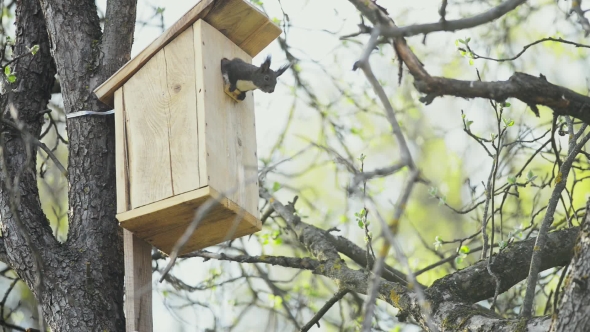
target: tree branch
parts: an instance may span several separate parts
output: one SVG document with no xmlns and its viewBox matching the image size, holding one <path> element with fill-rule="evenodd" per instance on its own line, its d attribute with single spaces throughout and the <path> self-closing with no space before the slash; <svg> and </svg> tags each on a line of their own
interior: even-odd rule
<svg viewBox="0 0 590 332">
<path fill-rule="evenodd" d="M 446 95 L 466 98 L 482 98 L 503 101 L 509 98 L 516 98 L 527 104 L 535 111 L 538 104 L 549 107 L 558 115 L 568 115 L 581 120 L 585 123 L 590 124 L 590 97 L 579 94 L 566 88 L 549 83 L 543 76 L 539 78 L 523 73 L 516 72 L 506 81 L 487 82 L 475 81 L 466 81 L 437 77 L 430 77 L 428 81 L 418 79 L 413 83 L 418 91 L 427 94 L 420 100 L 428 105 L 437 97 Z"/>
<path fill-rule="evenodd" d="M 459 302 L 475 303 L 494 296 L 495 282 L 493 278 L 486 270 L 487 260 L 482 260 L 469 267 L 446 276 L 434 282 L 432 286 L 425 291 L 427 296 Z M 500 293 L 504 292 L 527 277 L 528 271 L 524 266 L 529 266 L 536 237 L 527 240 L 515 243 L 497 255 L 491 267 L 501 281 Z M 545 247 L 540 251 L 541 257 L 541 270 L 545 270 L 550 268 L 567 264 L 573 255 L 573 248 L 580 229 L 576 227 L 549 233 Z"/>
<path fill-rule="evenodd" d="M 392 37 L 406 37 L 440 31 L 453 31 L 471 28 L 491 22 L 503 16 L 516 8 L 520 5 L 526 2 L 526 0 L 510 0 L 504 2 L 498 6 L 487 11 L 469 18 L 454 20 L 443 20 L 435 23 L 414 25 L 403 27 L 396 27 L 392 26 L 383 28 L 382 33 L 383 36 Z M 358 2 L 364 2 L 357 0 L 349 0 L 366 16 L 373 21 L 370 16 L 366 14 L 365 8 L 370 6 L 362 6 L 359 8 Z"/>
<path fill-rule="evenodd" d="M 522 307 L 521 316 L 525 318 L 531 317 L 538 276 L 541 269 L 541 256 L 540 249 L 545 248 L 547 235 L 550 227 L 553 223 L 555 212 L 563 191 L 565 189 L 569 173 L 573 163 L 581 150 L 590 138 L 590 132 L 577 143 L 574 138 L 570 139 L 569 154 L 559 169 L 555 182 L 555 186 L 550 198 L 543 220 L 538 233 L 532 255 L 527 283 L 527 288 Z M 582 133 L 587 125 L 583 125 L 580 130 Z M 569 133 L 573 138 L 574 131 Z"/>
<path fill-rule="evenodd" d="M 238 255 L 230 255 L 222 253 L 214 253 L 203 250 L 198 251 L 187 254 L 181 256 L 184 258 L 193 257 L 198 257 L 205 258 L 205 261 L 212 259 L 242 263 L 261 263 L 286 267 L 313 271 L 319 267 L 321 263 L 315 259 L 309 258 L 300 258 L 280 256 L 266 256 L 268 255 L 260 256 Z"/>
<path fill-rule="evenodd" d="M 478 326 L 485 326 L 495 331 L 520 331 L 524 325 L 531 328 L 548 328 L 550 321 L 549 317 L 541 317 L 528 320 L 506 320 L 491 311 L 471 304 L 494 296 L 495 282 L 486 270 L 487 261 L 480 261 L 472 266 L 438 280 L 424 292 L 431 306 L 433 322 L 438 329 L 458 325 L 465 329 L 477 330 Z M 362 294 L 367 294 L 369 287 L 365 272 L 348 268 L 344 262 L 339 259 L 337 254 L 327 242 L 324 236 L 313 227 L 302 222 L 294 212 L 291 202 L 287 207 L 271 197 L 266 190 L 261 189 L 260 195 L 271 202 L 272 206 L 295 232 L 300 240 L 315 257 L 321 257 L 322 264 L 316 269 L 316 273 L 335 280 L 342 289 L 347 289 Z M 535 239 L 530 239 L 512 245 L 496 257 L 492 266 L 502 281 L 502 293 L 527 277 L 527 271 L 521 268 L 529 263 Z M 410 314 L 422 328 L 429 329 L 415 293 L 393 282 L 381 280 L 378 290 L 378 298 L 399 309 L 400 321 Z M 542 251 L 542 269 L 564 265 L 572 258 L 572 249 L 579 231 L 578 227 L 550 233 L 547 244 Z"/>
<path fill-rule="evenodd" d="M 329 310 L 332 306 L 343 298 L 350 290 L 345 289 L 339 291 L 329 300 L 325 304 L 308 323 L 301 328 L 299 332 L 306 332 L 312 328 L 316 323 L 319 328 L 320 326 L 319 321 Z"/>
<path fill-rule="evenodd" d="M 572 3 L 571 12 L 572 12 L 576 13 L 579 22 L 585 32 L 585 37 L 589 36 L 590 34 L 590 21 L 585 16 L 586 11 L 582 10 L 581 6 L 582 0 L 574 0 L 576 1 L 572 1 Z"/>
<path fill-rule="evenodd" d="M 415 79 L 414 85 L 418 91 L 427 94 L 420 100 L 427 104 L 431 103 L 436 97 L 447 95 L 466 98 L 483 98 L 503 101 L 511 97 L 516 98 L 526 103 L 536 112 L 536 105 L 543 105 L 549 107 L 558 115 L 569 115 L 590 125 L 590 97 L 584 96 L 566 88 L 554 85 L 546 81 L 543 76 L 538 78 L 522 73 L 516 73 L 507 81 L 493 82 L 463 81 L 439 77 L 432 77 L 423 67 L 422 63 L 408 46 L 403 37 L 395 37 L 393 43 L 397 54 L 406 65 L 410 73 Z M 371 20 L 374 25 L 381 24 L 381 32 L 397 28 L 391 19 L 374 2 L 359 0 L 349 0 L 365 16 Z M 509 8 L 524 2 L 523 0 L 515 1 L 506 1 L 503 8 Z"/>
<path fill-rule="evenodd" d="M 130 52 L 133 41 L 136 17 L 137 5 L 137 0 L 108 0 L 105 18 L 104 31 L 102 38 L 101 49 L 102 56 L 99 74 L 95 77 L 93 86 L 97 86 L 108 78 L 130 59 Z"/>
</svg>

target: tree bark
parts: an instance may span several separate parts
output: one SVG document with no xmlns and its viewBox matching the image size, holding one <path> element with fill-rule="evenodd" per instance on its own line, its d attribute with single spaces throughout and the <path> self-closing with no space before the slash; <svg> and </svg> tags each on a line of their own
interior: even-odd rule
<svg viewBox="0 0 590 332">
<path fill-rule="evenodd" d="M 590 212 L 590 199 L 586 207 L 586 216 L 576 243 L 574 249 L 574 256 L 572 260 L 569 274 L 565 282 L 563 296 L 559 308 L 552 324 L 551 331 L 567 332 L 590 331 L 590 315 L 588 315 L 588 308 L 590 308 L 590 292 L 588 289 L 588 278 L 590 275 Z"/>
<path fill-rule="evenodd" d="M 6 114 L 18 114 L 17 119 L 10 115 L 3 115 L 3 119 L 22 125 L 21 131 L 2 124 L 2 190 L 0 194 L 0 206 L 2 218 L 2 234 L 4 257 L 6 263 L 15 270 L 31 289 L 37 298 L 43 301 L 54 300 L 49 289 L 58 276 L 45 267 L 61 265 L 60 255 L 54 255 L 62 249 L 53 236 L 40 204 L 36 178 L 36 148 L 27 137 L 27 133 L 35 137 L 39 136 L 43 120 L 42 111 L 46 109 L 50 95 L 49 91 L 54 82 L 55 70 L 51 57 L 44 18 L 37 0 L 23 0 L 18 3 L 16 11 L 16 43 L 14 49 L 15 57 L 30 53 L 28 48 L 39 44 L 39 52 L 34 56 L 25 56 L 14 62 L 12 72 L 17 73 L 17 82 L 7 87 L 7 93 L 2 96 L 2 104 Z"/>
<path fill-rule="evenodd" d="M 25 126 L 20 132 L 9 126 L 3 126 L 4 147 L 1 180 L 0 208 L 2 215 L 2 236 L 0 254 L 28 285 L 40 303 L 44 317 L 53 331 L 124 331 L 123 298 L 123 264 L 122 233 L 115 218 L 115 202 L 114 121 L 108 117 L 78 117 L 67 120 L 69 144 L 69 232 L 67 242 L 61 245 L 53 236 L 47 220 L 41 209 L 36 178 L 36 150 L 28 135 L 38 139 L 43 121 L 42 111 L 46 109 L 57 71 L 60 77 L 61 89 L 66 113 L 84 110 L 102 111 L 107 108 L 95 98 L 92 90 L 129 59 L 135 22 L 136 0 L 109 0 L 107 8 L 107 22 L 104 38 L 101 31 L 94 1 L 21 0 L 17 3 L 15 56 L 28 53 L 32 45 L 39 44 L 39 52 L 34 56 L 22 57 L 13 66 L 19 78 L 3 100 L 3 106 L 18 112 L 18 120 L 8 119 Z"/>
</svg>

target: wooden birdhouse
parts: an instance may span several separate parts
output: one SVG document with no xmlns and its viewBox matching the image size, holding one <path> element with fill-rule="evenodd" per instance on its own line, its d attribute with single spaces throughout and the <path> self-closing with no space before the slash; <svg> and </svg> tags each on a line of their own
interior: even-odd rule
<svg viewBox="0 0 590 332">
<path fill-rule="evenodd" d="M 256 232 L 261 228 L 258 212 L 257 154 L 253 97 L 250 91 L 245 101 L 237 103 L 224 93 L 220 65 L 221 59 L 238 57 L 248 62 L 280 34 L 282 30 L 245 0 L 202 0 L 161 36 L 95 90 L 99 99 L 115 108 L 117 193 L 117 218 L 123 228 L 168 254 L 195 216 L 195 210 L 210 199 L 215 199 L 219 202 L 208 212 L 180 254 L 196 250 Z"/>
</svg>

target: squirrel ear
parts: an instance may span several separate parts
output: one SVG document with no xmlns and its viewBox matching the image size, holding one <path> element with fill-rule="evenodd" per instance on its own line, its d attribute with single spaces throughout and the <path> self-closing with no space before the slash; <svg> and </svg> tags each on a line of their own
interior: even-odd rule
<svg viewBox="0 0 590 332">
<path fill-rule="evenodd" d="M 276 77 L 278 77 L 284 73 L 291 65 L 292 64 L 286 64 L 288 65 L 284 65 L 280 67 L 276 73 Z"/>
<path fill-rule="evenodd" d="M 260 68 L 262 72 L 266 72 L 270 69 L 271 61 L 271 57 L 272 56 L 268 55 L 263 63 Z"/>
</svg>

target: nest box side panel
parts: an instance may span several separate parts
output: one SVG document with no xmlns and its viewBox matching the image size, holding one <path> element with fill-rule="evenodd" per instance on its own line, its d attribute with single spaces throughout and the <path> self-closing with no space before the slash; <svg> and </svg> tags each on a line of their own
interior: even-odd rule
<svg viewBox="0 0 590 332">
<path fill-rule="evenodd" d="M 129 192 L 131 209 L 160 200 L 173 195 L 170 164 L 170 152 L 168 138 L 169 133 L 168 122 L 169 117 L 166 76 L 166 64 L 164 52 L 160 51 L 124 85 L 123 89 L 126 124 L 129 170 Z"/>
<path fill-rule="evenodd" d="M 169 103 L 169 138 L 173 193 L 175 195 L 200 188 L 199 171 L 199 156 L 197 114 L 197 100 L 195 68 L 194 40 L 193 31 L 190 27 L 164 48 L 164 52 L 166 63 L 166 75 L 168 87 Z"/>
<path fill-rule="evenodd" d="M 195 53 L 197 78 L 199 126 L 199 139 L 201 155 L 201 160 L 206 160 L 206 168 L 201 161 L 201 179 L 207 178 L 207 184 L 217 191 L 225 195 L 256 218 L 258 217 L 258 197 L 256 139 L 253 94 L 248 91 L 247 98 L 243 102 L 237 103 L 224 93 L 220 62 L 222 58 L 230 59 L 238 57 L 247 62 L 251 62 L 251 57 L 221 33 L 203 20 L 198 20 L 193 26 L 195 37 Z"/>
<path fill-rule="evenodd" d="M 114 99 L 115 113 L 115 130 L 116 144 L 115 148 L 116 162 L 116 177 L 117 199 L 117 213 L 121 213 L 129 210 L 129 193 L 128 170 L 126 130 L 125 129 L 125 113 L 123 92 L 123 88 L 119 88 L 115 93 Z"/>
</svg>

